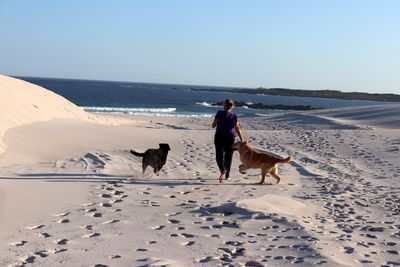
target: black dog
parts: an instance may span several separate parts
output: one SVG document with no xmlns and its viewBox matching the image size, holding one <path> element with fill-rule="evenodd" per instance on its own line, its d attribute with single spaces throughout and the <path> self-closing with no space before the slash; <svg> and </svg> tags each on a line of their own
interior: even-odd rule
<svg viewBox="0 0 400 267">
<path fill-rule="evenodd" d="M 139 153 L 132 150 L 130 150 L 131 153 L 136 156 L 143 157 L 142 164 L 142 173 L 144 174 L 146 169 L 149 165 L 154 168 L 154 173 L 156 174 L 159 172 L 166 162 L 167 158 L 168 152 L 170 148 L 169 144 L 164 143 L 160 143 L 158 149 L 149 149 L 147 150 L 143 153 Z"/>
</svg>

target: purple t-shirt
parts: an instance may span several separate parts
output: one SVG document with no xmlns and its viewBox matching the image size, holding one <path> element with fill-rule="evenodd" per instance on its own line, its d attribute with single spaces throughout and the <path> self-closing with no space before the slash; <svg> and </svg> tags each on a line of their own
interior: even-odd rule
<svg viewBox="0 0 400 267">
<path fill-rule="evenodd" d="M 231 133 L 235 135 L 236 135 L 236 132 L 234 128 L 237 122 L 237 116 L 234 112 L 222 110 L 219 110 L 215 116 L 215 119 L 217 119 L 217 124 L 216 133 L 219 134 L 226 134 Z"/>
</svg>

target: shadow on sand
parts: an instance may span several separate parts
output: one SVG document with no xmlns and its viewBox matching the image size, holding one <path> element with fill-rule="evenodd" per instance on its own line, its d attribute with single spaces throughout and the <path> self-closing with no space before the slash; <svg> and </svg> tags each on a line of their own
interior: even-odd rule
<svg viewBox="0 0 400 267">
<path fill-rule="evenodd" d="M 117 183 L 132 184 L 154 186 L 173 186 L 173 187 L 190 185 L 203 186 L 215 185 L 216 186 L 252 186 L 257 185 L 257 183 L 251 182 L 247 183 L 241 182 L 234 182 L 231 180 L 219 183 L 218 179 L 208 178 L 204 179 L 204 178 L 189 179 L 184 177 L 171 179 L 160 179 L 156 177 L 150 176 L 140 178 L 129 175 L 92 174 L 72 173 L 31 173 L 29 174 L 17 174 L 14 176 L 1 176 L 0 180 L 7 180 L 22 181 L 27 180 L 53 182 L 79 182 L 102 183 Z"/>
</svg>

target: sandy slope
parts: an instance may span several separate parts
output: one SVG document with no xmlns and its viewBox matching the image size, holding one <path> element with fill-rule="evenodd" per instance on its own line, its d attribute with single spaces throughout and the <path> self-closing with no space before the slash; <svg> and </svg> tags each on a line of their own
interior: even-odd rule
<svg viewBox="0 0 400 267">
<path fill-rule="evenodd" d="M 89 122 L 93 122 L 111 125 L 131 124 L 133 122 L 124 118 L 106 117 L 108 116 L 99 117 L 85 112 L 74 104 L 62 97 L 44 88 L 25 81 L 7 76 L 0 75 L 0 156 L 5 150 L 5 146 L 2 139 L 7 130 L 23 125 L 43 121 L 62 118 L 67 119 L 75 119 Z"/>
<path fill-rule="evenodd" d="M 22 125 L 40 121 L 47 121 L 56 118 L 75 118 L 88 121 L 94 121 L 96 120 L 94 116 L 84 112 L 75 105 L 64 98 L 48 90 L 41 87 L 21 80 L 6 76 L 0 75 L 0 138 L 4 135 L 7 130 Z M 4 152 L 5 148 L 4 144 L 0 141 L 0 154 Z"/>
<path fill-rule="evenodd" d="M 214 161 L 213 132 L 209 127 L 210 120 L 202 118 L 135 118 L 135 125 L 115 126 L 101 125 L 74 119 L 59 119 L 31 124 L 8 131 L 4 139 L 8 149 L 0 161 L 0 188 L 4 191 L 1 209 L 0 226 L 4 230 L 0 235 L 0 265 L 77 266 L 309 266 L 393 266 L 399 263 L 400 214 L 398 181 L 400 170 L 398 160 L 400 153 L 400 129 L 395 123 L 381 124 L 379 120 L 386 121 L 386 114 L 399 106 L 385 106 L 374 118 L 374 123 L 357 119 L 363 108 L 349 109 L 345 120 L 338 109 L 321 114 L 311 112 L 286 114 L 269 117 L 241 119 L 244 136 L 256 147 L 284 156 L 288 154 L 293 157 L 293 162 L 280 166 L 281 184 L 258 186 L 259 172 L 254 170 L 242 175 L 237 172 L 238 156 L 234 157 L 232 178 L 219 185 L 217 181 L 217 168 Z M 172 148 L 166 165 L 158 177 L 149 173 L 144 177 L 140 174 L 141 160 L 127 153 L 129 148 L 140 150 L 157 146 L 158 142 L 168 142 Z M 371 108 L 365 108 L 365 115 L 371 114 Z"/>
<path fill-rule="evenodd" d="M 345 121 L 349 124 L 351 123 L 377 127 L 382 128 L 387 128 L 400 129 L 400 104 L 383 104 L 381 105 L 376 105 L 356 107 L 350 107 L 337 109 L 333 109 L 321 110 L 311 112 L 309 113 L 314 114 L 320 117 L 330 118 L 334 119 L 338 121 Z"/>
</svg>

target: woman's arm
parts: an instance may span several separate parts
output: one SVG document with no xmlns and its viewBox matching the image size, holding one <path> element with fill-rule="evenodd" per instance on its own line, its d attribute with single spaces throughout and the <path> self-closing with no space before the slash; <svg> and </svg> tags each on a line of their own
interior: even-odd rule
<svg viewBox="0 0 400 267">
<path fill-rule="evenodd" d="M 212 123 L 212 128 L 215 128 L 217 126 L 218 120 L 217 118 L 214 118 L 214 121 Z"/>
<path fill-rule="evenodd" d="M 237 122 L 235 126 L 235 129 L 241 141 L 244 141 L 243 136 L 241 132 L 240 125 L 239 127 L 239 122 Z"/>
</svg>

